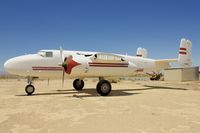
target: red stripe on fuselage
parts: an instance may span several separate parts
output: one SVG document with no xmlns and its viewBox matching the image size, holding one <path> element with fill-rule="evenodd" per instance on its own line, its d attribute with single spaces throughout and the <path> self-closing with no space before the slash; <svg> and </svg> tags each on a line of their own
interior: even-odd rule
<svg viewBox="0 0 200 133">
<path fill-rule="evenodd" d="M 31 67 L 34 68 L 45 68 L 54 69 L 63 68 L 61 67 Z"/>
<path fill-rule="evenodd" d="M 94 62 L 89 62 L 89 66 L 92 67 L 128 67 L 128 63 L 108 63 Z"/>
<path fill-rule="evenodd" d="M 188 49 L 184 48 L 180 48 L 180 50 L 185 50 L 186 51 Z"/>
<path fill-rule="evenodd" d="M 61 67 L 32 67 L 32 70 L 44 70 L 49 71 L 47 70 L 52 71 L 60 71 L 64 69 Z"/>
<path fill-rule="evenodd" d="M 31 69 L 34 70 L 38 70 L 51 71 L 62 71 L 62 69 Z"/>
<path fill-rule="evenodd" d="M 128 65 L 88 65 L 91 67 L 128 67 Z"/>
<path fill-rule="evenodd" d="M 107 63 L 93 62 L 89 62 L 89 65 L 128 65 L 128 63 Z"/>
<path fill-rule="evenodd" d="M 186 54 L 188 53 L 184 52 L 179 52 L 179 54 L 187 55 Z"/>
</svg>

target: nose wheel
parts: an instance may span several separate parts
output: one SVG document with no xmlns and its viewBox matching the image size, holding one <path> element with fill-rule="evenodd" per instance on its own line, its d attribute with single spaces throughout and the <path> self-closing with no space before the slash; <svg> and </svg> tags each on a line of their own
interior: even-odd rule
<svg viewBox="0 0 200 133">
<path fill-rule="evenodd" d="M 34 93 L 35 89 L 36 88 L 32 85 L 30 84 L 25 87 L 25 91 L 27 94 L 28 95 L 32 95 Z"/>
<path fill-rule="evenodd" d="M 26 91 L 27 95 L 32 95 L 34 93 L 35 89 L 36 88 L 32 85 L 32 81 L 38 77 L 32 77 L 28 76 L 27 78 L 27 82 L 28 84 L 25 88 L 25 93 Z"/>
</svg>

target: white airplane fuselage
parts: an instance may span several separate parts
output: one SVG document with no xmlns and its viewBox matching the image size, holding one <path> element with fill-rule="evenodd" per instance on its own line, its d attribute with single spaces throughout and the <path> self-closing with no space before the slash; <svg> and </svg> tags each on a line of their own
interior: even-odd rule
<svg viewBox="0 0 200 133">
<path fill-rule="evenodd" d="M 12 58 L 5 62 L 4 67 L 7 72 L 11 74 L 27 77 L 28 84 L 25 88 L 25 90 L 28 95 L 32 95 L 36 88 L 32 85 L 32 81 L 37 78 L 44 79 L 62 79 L 62 85 L 63 87 L 65 77 L 71 78 L 75 78 L 73 85 L 76 91 L 80 91 L 84 88 L 84 83 L 83 79 L 93 77 L 99 78 L 99 81 L 96 86 L 97 93 L 103 96 L 107 96 L 111 92 L 112 88 L 110 81 L 106 78 L 112 78 L 127 77 L 132 76 L 139 72 L 146 73 L 153 72 L 153 76 L 151 73 L 151 80 L 160 80 L 160 74 L 156 73 L 162 70 L 170 67 L 170 63 L 174 62 L 178 62 L 181 66 L 186 67 L 190 67 L 192 64 L 192 43 L 190 40 L 182 39 L 180 45 L 178 59 L 165 59 L 157 60 L 145 58 L 147 55 L 147 49 L 138 48 L 136 56 L 132 56 L 124 55 L 109 53 L 96 52 L 78 51 L 63 51 L 61 47 L 60 50 L 42 50 L 35 54 L 25 55 Z"/>
<path fill-rule="evenodd" d="M 131 76 L 135 74 L 136 72 L 141 71 L 146 72 L 153 71 L 155 68 L 155 60 L 135 56 L 131 56 L 115 54 L 103 54 L 104 58 L 108 58 L 108 57 L 105 56 L 110 56 L 120 58 L 122 58 L 122 61 L 114 62 L 110 62 L 106 59 L 105 60 L 105 62 L 101 60 L 100 62 L 97 60 L 91 58 L 96 54 L 99 52 L 72 51 L 63 51 L 63 55 L 67 57 L 69 55 L 73 57 L 73 59 L 77 64 L 73 66 L 72 67 L 70 71 L 71 72 L 66 72 L 66 76 L 70 78 L 80 78 L 82 79 L 86 77 L 116 77 Z M 36 54 L 24 55 L 9 59 L 4 65 L 5 68 L 9 73 L 21 76 L 28 77 L 48 78 L 49 79 L 61 78 L 63 69 L 60 65 L 62 61 L 60 57 L 60 53 L 59 50 L 42 50 Z M 41 52 L 52 52 L 52 56 L 51 57 L 47 57 L 42 55 Z"/>
</svg>

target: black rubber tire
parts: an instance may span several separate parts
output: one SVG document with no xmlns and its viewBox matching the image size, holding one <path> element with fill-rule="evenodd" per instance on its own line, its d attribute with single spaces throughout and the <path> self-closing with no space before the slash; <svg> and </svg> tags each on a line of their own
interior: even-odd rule
<svg viewBox="0 0 200 133">
<path fill-rule="evenodd" d="M 100 88 L 101 84 L 102 84 L 103 80 L 100 80 L 97 84 L 96 88 L 97 92 L 97 93 L 101 95 L 101 93 L 100 89 L 97 88 Z"/>
<path fill-rule="evenodd" d="M 110 91 L 111 93 L 112 87 L 109 81 L 105 80 L 100 80 L 97 85 L 96 89 L 98 94 L 102 95 L 100 96 L 105 96 L 109 95 Z"/>
<path fill-rule="evenodd" d="M 27 95 L 32 95 L 34 93 L 35 89 L 36 88 L 32 85 L 27 85 L 25 88 L 25 93 L 26 91 Z"/>
<path fill-rule="evenodd" d="M 75 90 L 80 91 L 83 89 L 84 85 L 84 81 L 79 79 L 75 79 L 73 83 L 73 86 Z M 81 83 L 78 83 L 79 82 Z"/>
</svg>

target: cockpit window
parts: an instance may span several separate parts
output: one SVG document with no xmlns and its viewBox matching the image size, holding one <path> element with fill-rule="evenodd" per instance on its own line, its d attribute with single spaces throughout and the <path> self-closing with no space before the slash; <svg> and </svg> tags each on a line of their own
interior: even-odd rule
<svg viewBox="0 0 200 133">
<path fill-rule="evenodd" d="M 53 52 L 49 51 L 39 51 L 38 54 L 39 55 L 43 57 L 53 57 Z"/>
<path fill-rule="evenodd" d="M 46 57 L 53 57 L 53 52 L 46 52 Z"/>
</svg>

